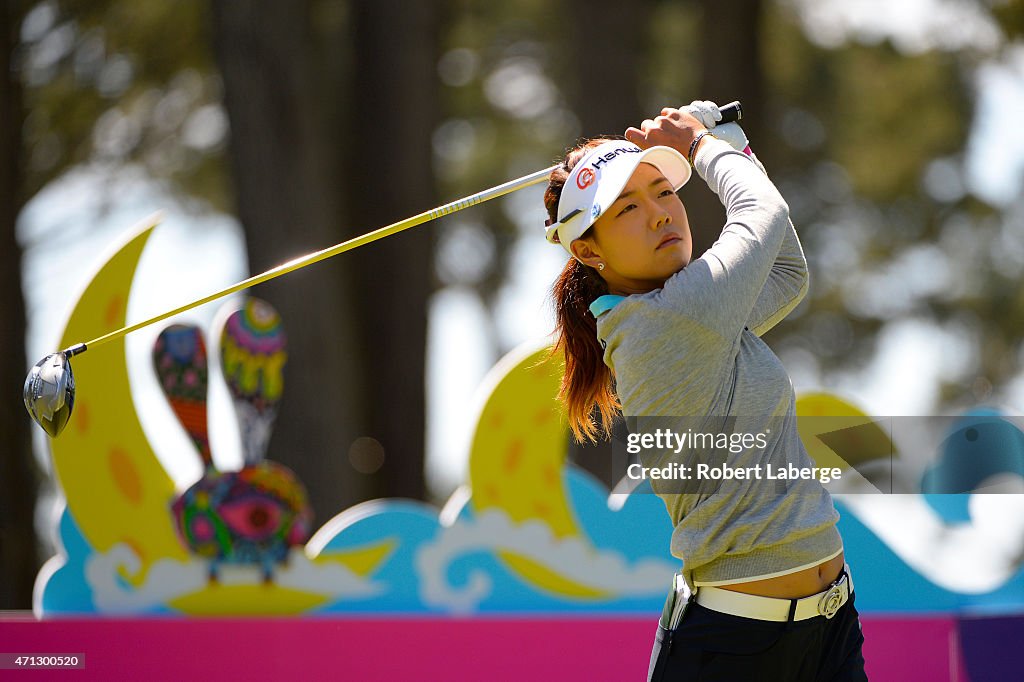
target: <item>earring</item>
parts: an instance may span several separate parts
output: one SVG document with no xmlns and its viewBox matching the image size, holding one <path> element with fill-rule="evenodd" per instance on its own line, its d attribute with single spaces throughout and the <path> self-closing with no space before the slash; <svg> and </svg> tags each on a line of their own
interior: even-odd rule
<svg viewBox="0 0 1024 682">
<path fill-rule="evenodd" d="M 598 264 L 598 270 L 603 271 L 605 268 L 605 264 L 602 262 Z"/>
</svg>

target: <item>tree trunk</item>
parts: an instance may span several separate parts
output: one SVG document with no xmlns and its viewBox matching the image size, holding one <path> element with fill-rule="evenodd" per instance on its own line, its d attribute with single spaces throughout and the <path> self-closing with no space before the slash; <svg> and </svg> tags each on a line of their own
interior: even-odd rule
<svg viewBox="0 0 1024 682">
<path fill-rule="evenodd" d="M 225 102 L 231 126 L 230 154 L 238 214 L 245 229 L 250 269 L 254 274 L 297 256 L 341 241 L 338 216 L 338 183 L 332 172 L 331 147 L 322 114 L 322 93 L 315 78 L 308 2 L 291 0 L 216 0 L 212 5 L 214 49 L 224 83 Z M 364 376 L 355 338 L 359 326 L 351 299 L 353 282 L 365 290 L 367 282 L 351 278 L 337 258 L 283 277 L 251 292 L 271 302 L 281 313 L 289 341 L 289 358 L 285 374 L 285 395 L 267 456 L 291 467 L 307 487 L 319 522 L 367 496 L 365 483 L 349 462 L 349 448 L 362 429 L 366 399 Z"/>
<path fill-rule="evenodd" d="M 641 107 L 638 76 L 645 62 L 647 42 L 644 32 L 636 29 L 638 17 L 646 17 L 653 8 L 653 0 L 635 0 L 629 3 L 618 0 L 569 0 L 568 10 L 571 21 L 567 36 L 574 47 L 566 56 L 571 62 L 574 87 L 569 88 L 572 108 L 581 121 L 581 135 L 588 138 L 600 135 L 622 135 L 625 129 L 658 112 L 646 112 Z"/>
<path fill-rule="evenodd" d="M 740 0 L 733 2 L 721 2 L 717 0 L 698 0 L 701 16 L 701 51 L 705 58 L 701 64 L 700 87 L 694 98 L 711 100 L 721 105 L 739 99 L 743 104 L 746 117 L 741 123 L 751 142 L 751 146 L 756 150 L 766 128 L 766 118 L 760 38 L 763 9 L 762 0 Z M 684 190 L 684 199 L 693 236 L 693 255 L 698 257 L 717 240 L 724 220 L 724 210 L 719 200 L 701 181 Z"/>
<path fill-rule="evenodd" d="M 351 29 L 354 50 L 349 133 L 344 140 L 351 235 L 360 234 L 427 210 L 437 203 L 433 174 L 431 137 L 438 120 L 436 68 L 440 14 L 436 0 L 353 0 Z M 376 459 L 383 453 L 383 464 L 373 478 L 376 493 L 422 499 L 425 495 L 425 356 L 428 302 L 433 289 L 433 263 L 434 225 L 428 224 L 361 248 L 345 262 L 355 275 L 359 347 L 368 380 L 364 389 L 369 418 L 363 435 L 379 442 L 363 441 Z M 371 456 L 368 471 L 375 465 Z"/>
<path fill-rule="evenodd" d="M 0 386 L 4 389 L 5 403 L 0 412 L 0 436 L 3 440 L 3 451 L 0 455 L 0 609 L 31 609 L 33 584 L 39 564 L 34 523 L 37 481 L 30 436 L 31 421 L 25 412 L 15 406 L 15 397 L 23 384 L 26 371 L 25 332 L 26 315 L 21 285 L 21 252 L 15 234 L 16 219 L 25 199 L 22 193 L 21 134 L 24 119 L 21 92 L 11 62 L 21 19 L 21 3 L 3 3 L 0 7 L 0 319 L 4 320 L 0 333 Z"/>
</svg>

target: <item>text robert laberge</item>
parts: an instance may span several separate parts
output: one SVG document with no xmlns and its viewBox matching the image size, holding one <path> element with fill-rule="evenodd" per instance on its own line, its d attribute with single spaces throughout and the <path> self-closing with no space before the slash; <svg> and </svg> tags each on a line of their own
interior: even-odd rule
<svg viewBox="0 0 1024 682">
<path fill-rule="evenodd" d="M 687 464 L 672 462 L 659 467 L 646 467 L 639 463 L 630 464 L 627 468 L 627 475 L 634 480 L 716 480 L 781 480 L 816 479 L 823 483 L 841 479 L 842 469 L 834 467 L 801 467 L 791 464 L 776 466 L 770 463 L 747 466 L 732 466 L 726 463 L 714 464 L 703 463 Z"/>
</svg>

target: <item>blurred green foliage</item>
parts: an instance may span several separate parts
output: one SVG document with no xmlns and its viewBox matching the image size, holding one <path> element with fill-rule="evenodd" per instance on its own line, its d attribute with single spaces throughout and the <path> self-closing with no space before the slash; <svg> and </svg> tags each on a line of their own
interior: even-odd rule
<svg viewBox="0 0 1024 682">
<path fill-rule="evenodd" d="M 26 116 L 24 131 L 26 159 L 25 195 L 29 197 L 69 168 L 86 163 L 110 165 L 141 164 L 152 177 L 170 182 L 182 196 L 198 198 L 221 210 L 227 209 L 226 180 L 223 158 L 227 129 L 220 106 L 221 82 L 213 67 L 206 3 L 190 1 L 180 3 L 124 0 L 46 0 L 30 7 L 21 25 L 21 43 L 16 49 L 16 61 L 24 84 Z"/>
<path fill-rule="evenodd" d="M 765 138 L 752 141 L 790 202 L 816 277 L 810 298 L 771 338 L 781 354 L 826 385 L 870 361 L 880 331 L 891 321 L 916 318 L 947 329 L 965 341 L 971 357 L 952 364 L 942 389 L 942 404 L 957 405 L 998 397 L 998 388 L 1020 373 L 1017 333 L 1024 321 L 1024 301 L 1017 292 L 1024 259 L 1019 250 L 1020 197 L 1008 206 L 989 206 L 968 191 L 964 165 L 974 125 L 977 69 L 1000 59 L 1021 40 L 1022 2 L 979 2 L 976 12 L 999 28 L 998 46 L 937 48 L 917 53 L 901 52 L 894 40 L 849 37 L 839 45 L 819 45 L 801 21 L 798 1 L 765 0 L 757 20 L 762 41 L 760 63 L 733 65 L 735 69 L 756 69 L 765 84 L 764 102 L 745 102 L 764 122 Z M 211 54 L 208 9 L 204 2 L 47 0 L 35 4 L 24 19 L 17 61 L 25 88 L 26 197 L 76 164 L 141 164 L 151 175 L 221 211 L 232 205 L 224 154 L 228 134 L 219 78 Z M 574 110 L 574 64 L 615 35 L 570 40 L 570 2 L 450 0 L 443 2 L 437 82 L 442 118 L 433 136 L 436 178 L 441 197 L 461 196 L 551 163 L 578 137 L 604 131 L 580 130 L 580 112 Z M 631 87 L 645 106 L 682 103 L 697 96 L 700 58 L 728 59 L 728 45 L 713 54 L 698 51 L 702 15 L 697 1 L 654 0 L 624 31 L 642 32 L 645 51 Z M 508 277 L 514 248 L 528 219 L 497 202 L 441 224 L 441 242 L 460 234 L 467 257 L 439 260 L 437 286 L 472 286 L 491 310 Z M 302 5 L 319 40 L 315 53 L 336 84 L 340 71 L 356 68 L 337 39 L 350 17 L 349 2 L 321 0 Z M 324 97 L 324 107 L 338 107 L 337 97 Z M 324 113 L 343 127 L 338 110 Z M 494 354 L 504 350 L 493 333 Z"/>
</svg>

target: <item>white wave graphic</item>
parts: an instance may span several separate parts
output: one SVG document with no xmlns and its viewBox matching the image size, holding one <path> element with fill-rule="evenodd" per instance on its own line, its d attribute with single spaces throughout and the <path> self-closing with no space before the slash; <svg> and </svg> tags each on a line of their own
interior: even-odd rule
<svg viewBox="0 0 1024 682">
<path fill-rule="evenodd" d="M 316 563 L 310 560 L 300 548 L 293 548 L 286 566 L 274 571 L 274 583 L 279 586 L 329 596 L 335 599 L 363 599 L 378 595 L 387 590 L 383 583 L 372 582 L 354 573 L 344 565 L 334 562 Z M 329 553 L 325 553 L 320 556 L 329 557 Z"/>
<path fill-rule="evenodd" d="M 169 601 L 206 589 L 209 576 L 209 561 L 194 557 L 184 562 L 170 559 L 159 559 L 149 567 L 142 585 L 134 587 L 120 576 L 137 576 L 142 568 L 141 560 L 127 544 L 116 544 L 108 552 L 92 554 L 85 563 L 85 579 L 92 591 L 94 603 L 99 611 L 114 614 L 137 613 L 166 605 Z M 385 591 L 383 586 L 364 579 L 337 563 L 315 563 L 308 558 L 302 548 L 292 548 L 286 565 L 275 567 L 272 582 L 278 586 L 326 596 L 336 600 L 341 598 L 356 599 L 371 597 Z M 219 583 L 226 586 L 263 584 L 263 572 L 258 566 L 221 564 L 217 573 Z"/>
<path fill-rule="evenodd" d="M 137 576 L 143 567 L 137 554 L 126 544 L 117 544 L 105 553 L 97 553 L 89 556 L 85 564 L 85 580 L 92 590 L 95 606 L 102 612 L 122 614 L 142 611 L 166 604 L 169 600 L 203 589 L 207 582 L 208 570 L 206 562 L 195 560 L 184 562 L 168 559 L 158 560 L 150 566 L 144 582 L 138 587 L 132 586 L 119 577 L 119 571 L 126 576 Z"/>
<path fill-rule="evenodd" d="M 663 560 L 647 558 L 630 564 L 624 556 L 614 551 L 596 549 L 584 537 L 555 538 L 547 525 L 539 521 L 515 523 L 501 510 L 487 510 L 472 520 L 464 520 L 442 529 L 436 540 L 421 547 L 416 555 L 416 567 L 421 579 L 420 592 L 424 603 L 463 613 L 473 611 L 492 591 L 492 580 L 483 569 L 471 571 L 465 586 L 453 587 L 447 579 L 448 567 L 459 558 L 472 553 L 505 551 L 526 557 L 568 579 L 595 590 L 605 591 L 613 598 L 664 594 L 676 569 L 675 565 Z"/>
</svg>

